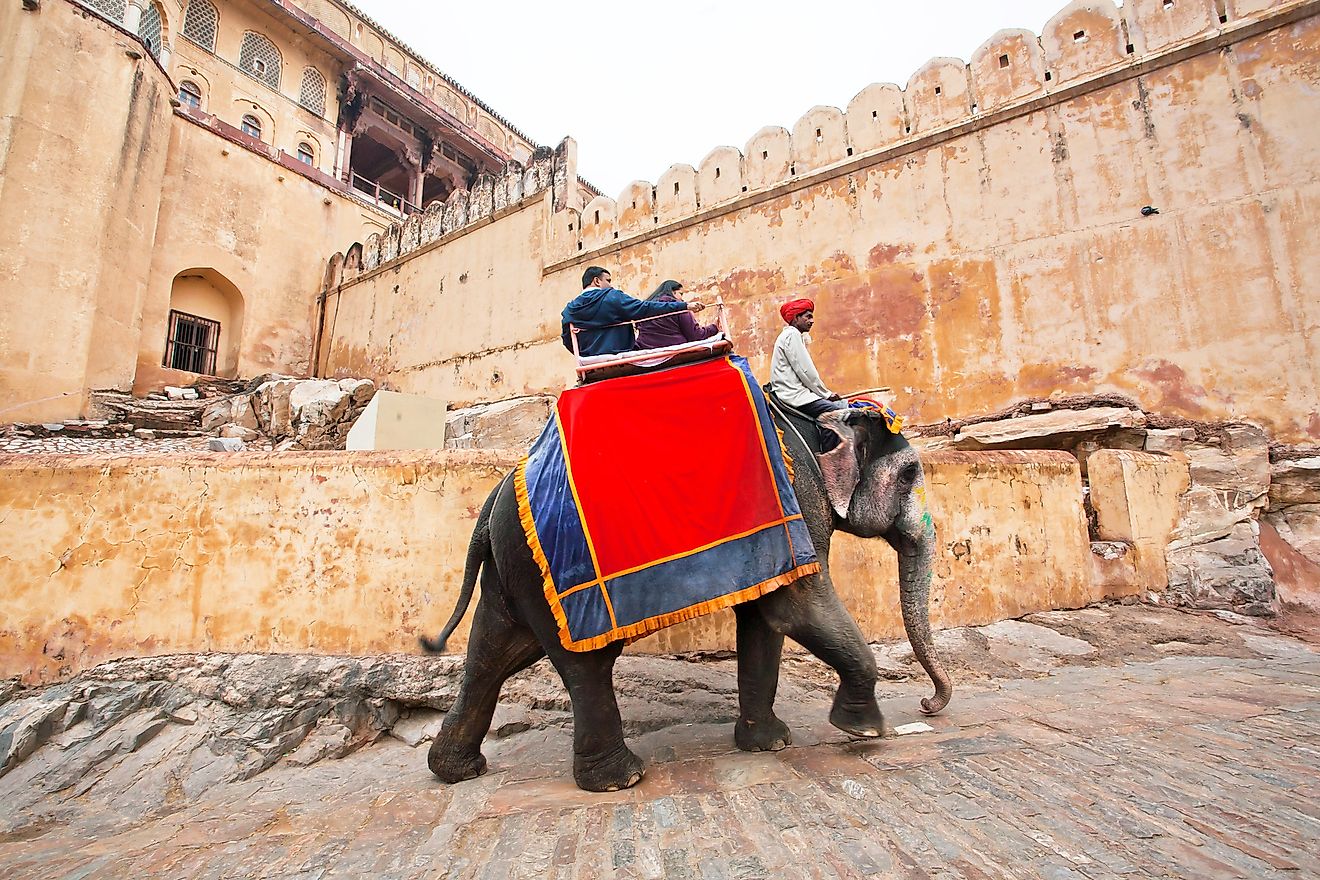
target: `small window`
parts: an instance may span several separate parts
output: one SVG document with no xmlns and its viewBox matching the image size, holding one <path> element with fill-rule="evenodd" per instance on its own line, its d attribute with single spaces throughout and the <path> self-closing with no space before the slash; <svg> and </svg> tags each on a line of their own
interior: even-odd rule
<svg viewBox="0 0 1320 880">
<path fill-rule="evenodd" d="M 278 50 L 268 38 L 260 34 L 251 31 L 244 33 L 239 54 L 239 68 L 249 75 L 274 89 L 278 90 L 280 86 L 281 58 Z"/>
<path fill-rule="evenodd" d="M 323 75 L 315 67 L 308 67 L 303 72 L 299 98 L 300 105 L 318 115 L 324 115 L 326 106 L 326 95 L 327 83 Z"/>
<path fill-rule="evenodd" d="M 167 368 L 214 376 L 220 329 L 220 322 L 171 309 L 169 315 L 169 326 L 165 351 L 162 365 Z"/>
<path fill-rule="evenodd" d="M 301 142 L 297 148 L 297 158 L 301 161 L 309 165 L 314 165 L 315 158 L 313 149 L 307 142 Z"/>
<path fill-rule="evenodd" d="M 249 114 L 242 117 L 240 129 L 246 134 L 258 139 L 262 139 L 262 128 L 260 120 L 255 116 Z"/>
<path fill-rule="evenodd" d="M 200 109 L 201 103 L 201 90 L 196 84 L 188 80 L 184 80 L 180 82 L 178 98 L 181 103 L 196 109 Z"/>
<path fill-rule="evenodd" d="M 159 8 L 154 4 L 148 4 L 143 10 L 139 21 L 138 34 L 153 56 L 159 58 L 162 46 L 162 31 L 163 21 Z"/>
<path fill-rule="evenodd" d="M 101 13 L 106 17 L 116 22 L 123 23 L 126 11 L 126 0 L 80 0 L 82 4 Z"/>
<path fill-rule="evenodd" d="M 216 39 L 218 28 L 218 11 L 208 0 L 189 0 L 184 16 L 181 32 L 183 36 L 199 47 L 211 52 L 215 51 Z"/>
</svg>

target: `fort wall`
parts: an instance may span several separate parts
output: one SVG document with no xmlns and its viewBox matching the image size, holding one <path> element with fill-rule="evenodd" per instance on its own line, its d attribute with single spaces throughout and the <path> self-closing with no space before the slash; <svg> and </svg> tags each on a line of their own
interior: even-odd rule
<svg viewBox="0 0 1320 880">
<path fill-rule="evenodd" d="M 388 216 L 336 190 L 330 177 L 289 155 L 285 137 L 277 147 L 224 125 L 206 110 L 177 106 L 176 85 L 138 39 L 76 3 L 55 0 L 30 11 L 15 3 L 0 11 L 0 56 L 8 72 L 0 92 L 0 217 L 7 229 L 0 260 L 0 423 L 53 421 L 86 415 L 90 389 L 159 388 L 163 383 L 190 383 L 197 375 L 163 368 L 171 294 L 176 277 L 201 272 L 217 277 L 237 302 L 219 336 L 223 348 L 240 352 L 226 373 L 310 372 L 326 243 L 354 238 L 383 225 Z M 277 121 L 308 112 L 285 99 Z"/>
<path fill-rule="evenodd" d="M 130 386 L 134 364 L 121 353 L 135 350 L 173 117 L 171 80 L 137 40 L 72 3 L 50 3 L 36 16 L 15 3 L 0 5 L 0 61 L 5 72 L 0 90 L 0 226 L 6 233 L 0 256 L 0 421 L 39 421 L 76 415 L 83 407 L 89 388 Z M 59 235 L 48 234 L 52 222 L 60 223 Z"/>
<path fill-rule="evenodd" d="M 206 651 L 277 652 L 365 655 L 417 651 L 417 636 L 437 633 L 454 608 L 470 533 L 485 497 L 516 460 L 515 453 L 474 452 L 326 452 L 97 460 L 30 456 L 0 457 L 0 547 L 4 548 L 6 588 L 0 596 L 0 678 L 21 676 L 30 682 L 54 680 L 116 657 Z M 1043 609 L 1074 607 L 1137 589 L 1136 574 L 1103 582 L 1093 576 L 1077 461 L 1065 452 L 931 452 L 926 459 L 928 499 L 940 532 L 930 613 L 936 627 L 982 624 Z M 902 637 L 895 556 L 884 542 L 837 535 L 830 560 L 837 588 L 870 640 Z M 650 653 L 734 647 L 732 612 L 723 612 L 668 629 L 629 648 Z M 470 611 L 450 649 L 465 646 Z"/>
<path fill-rule="evenodd" d="M 995 33 L 969 61 L 934 59 L 904 85 L 874 84 L 862 89 L 846 109 L 813 107 L 791 129 L 763 128 L 742 148 L 716 147 L 698 167 L 673 166 L 652 185 L 639 180 L 614 199 L 545 202 L 417 250 L 365 247 L 362 261 L 345 269 L 333 297 L 358 318 L 325 329 L 330 374 L 360 370 L 394 388 L 425 393 L 428 385 L 455 403 L 560 389 L 569 364 L 557 345 L 558 315 L 586 264 L 608 265 L 620 287 L 641 295 L 666 278 L 681 279 L 694 296 L 725 298 L 739 347 L 761 374 L 781 324 L 774 309 L 789 296 L 810 296 L 818 305 L 815 359 L 837 391 L 890 385 L 896 405 L 918 423 L 992 410 L 1023 397 L 1110 391 L 1130 394 L 1147 410 L 1200 419 L 1251 417 L 1287 443 L 1320 439 L 1316 214 L 1320 211 L 1320 142 L 1312 135 L 1320 103 L 1320 2 L 1214 4 L 1208 0 L 1132 0 L 1120 9 L 1106 0 L 1076 0 L 1048 21 L 1040 36 L 1017 30 Z M 491 311 L 492 326 L 477 333 L 456 321 L 411 344 L 392 330 L 393 300 L 431 294 L 408 291 L 413 279 L 448 277 L 479 252 L 492 255 L 486 278 L 467 272 L 464 316 Z M 437 352 L 467 352 L 442 375 L 424 368 Z"/>
</svg>

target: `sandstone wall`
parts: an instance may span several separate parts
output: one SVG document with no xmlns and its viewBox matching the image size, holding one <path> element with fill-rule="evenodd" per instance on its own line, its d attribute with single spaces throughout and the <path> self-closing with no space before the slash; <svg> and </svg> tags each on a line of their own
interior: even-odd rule
<svg viewBox="0 0 1320 880">
<path fill-rule="evenodd" d="M 1076 0 L 1047 23 L 1041 35 L 1007 30 L 990 37 L 969 62 L 936 58 L 900 86 L 869 85 L 845 108 L 813 108 L 791 128 L 762 128 L 742 149 L 718 147 L 697 167 L 675 165 L 654 183 L 639 180 L 616 199 L 532 205 L 521 213 L 422 248 L 364 247 L 361 268 L 345 273 L 326 369 L 335 374 L 363 374 L 410 392 L 438 384 L 454 403 L 558 390 L 568 367 L 557 341 L 557 316 L 587 264 L 607 264 L 623 289 L 642 294 L 667 277 L 682 279 L 694 295 L 725 297 L 740 349 L 762 373 L 780 323 L 774 308 L 787 296 L 808 295 L 818 302 L 816 361 L 837 390 L 892 385 L 898 408 L 920 423 L 991 410 L 1023 397 L 1101 391 L 1129 393 L 1147 410 L 1198 419 L 1250 416 L 1284 442 L 1320 439 L 1316 215 L 1320 212 L 1320 146 L 1313 123 L 1320 110 L 1320 3 L 1228 4 L 1132 0 L 1120 9 L 1106 0 Z M 394 334 L 395 303 L 431 301 L 433 310 L 454 316 L 453 284 L 461 277 L 463 317 L 492 323 L 474 334 L 464 322 L 414 316 L 439 332 L 410 342 Z"/>
<path fill-rule="evenodd" d="M 132 358 L 123 354 L 135 351 L 173 117 L 171 81 L 138 41 L 74 4 L 54 1 L 31 13 L 18 2 L 0 6 L 0 210 L 0 400 L 0 422 L 41 421 L 76 415 L 85 407 L 88 388 L 127 387 L 133 378 Z"/>
<path fill-rule="evenodd" d="M 175 117 L 169 136 L 169 154 L 162 182 L 158 229 L 153 243 L 144 301 L 140 304 L 141 337 L 129 350 L 137 352 L 134 385 L 138 391 L 158 389 L 165 384 L 189 384 L 196 376 L 162 368 L 173 282 L 177 275 L 199 269 L 214 269 L 236 288 L 242 300 L 239 326 L 222 327 L 222 344 L 231 348 L 234 334 L 240 334 L 236 376 L 254 376 L 270 372 L 305 375 L 311 371 L 318 299 L 325 273 L 325 264 L 313 258 L 309 242 L 329 241 L 338 236 L 356 237 L 379 213 L 278 163 L 219 137 L 182 115 Z"/>
<path fill-rule="evenodd" d="M 451 613 L 474 520 L 488 491 L 516 460 L 512 453 L 474 452 L 296 453 L 100 461 L 72 458 L 16 456 L 0 459 L 0 549 L 6 588 L 0 596 L 0 677 L 19 675 L 31 681 L 55 679 L 113 657 L 201 651 L 262 651 L 358 655 L 415 651 L 417 635 L 437 632 Z M 1092 583 L 1078 464 L 1066 452 L 935 452 L 926 456 L 929 498 L 941 542 L 931 612 L 938 627 L 984 623 L 1041 609 L 1079 606 L 1107 595 Z M 895 561 L 886 544 L 840 536 L 832 553 L 832 569 L 840 591 L 870 639 L 901 636 Z M 732 614 L 727 612 L 677 627 L 636 644 L 631 650 L 660 652 L 733 647 Z M 453 645 L 456 651 L 466 642 L 466 621 Z"/>
<path fill-rule="evenodd" d="M 269 372 L 306 373 L 311 369 L 328 243 L 361 236 L 365 225 L 376 229 L 387 216 L 317 182 L 330 180 L 267 143 L 243 145 L 218 135 L 208 113 L 173 108 L 176 86 L 139 41 L 76 3 L 56 0 L 29 12 L 17 3 L 0 9 L 0 64 L 6 72 L 0 90 L 0 219 L 6 231 L 0 252 L 0 423 L 53 421 L 87 414 L 89 389 L 148 389 L 191 382 L 196 375 L 163 369 L 172 283 L 177 275 L 204 270 L 236 289 L 234 319 L 222 325 L 220 345 L 231 351 L 242 335 L 235 372 L 248 376 Z M 299 112 L 285 107 L 279 114 L 281 146 L 288 147 Z M 300 71 L 285 70 L 286 83 Z"/>
</svg>

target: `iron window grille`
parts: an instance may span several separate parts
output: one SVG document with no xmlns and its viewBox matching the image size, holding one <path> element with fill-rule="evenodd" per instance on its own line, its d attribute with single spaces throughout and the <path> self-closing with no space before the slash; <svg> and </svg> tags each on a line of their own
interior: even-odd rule
<svg viewBox="0 0 1320 880">
<path fill-rule="evenodd" d="M 214 376 L 221 322 L 171 309 L 169 313 L 169 331 L 162 365 L 167 368 Z"/>
<path fill-rule="evenodd" d="M 326 99 L 327 83 L 325 78 L 316 68 L 308 67 L 303 71 L 299 98 L 300 105 L 320 116 L 324 116 L 326 105 Z"/>
<path fill-rule="evenodd" d="M 81 4 L 98 12 L 112 21 L 123 24 L 126 12 L 126 0 L 78 0 Z"/>
<path fill-rule="evenodd" d="M 182 35 L 198 46 L 210 52 L 215 51 L 218 28 L 218 13 L 215 6 L 205 0 L 189 0 L 185 13 L 181 31 Z"/>
<path fill-rule="evenodd" d="M 147 46 L 153 56 L 159 58 L 162 47 L 162 16 L 158 7 L 153 3 L 147 5 L 142 12 L 138 28 L 138 35 Z"/>
<path fill-rule="evenodd" d="M 244 33 L 239 52 L 239 66 L 242 71 L 278 91 L 280 87 L 281 57 L 277 48 L 268 38 L 260 34 L 250 31 Z"/>
<path fill-rule="evenodd" d="M 196 84 L 188 80 L 180 81 L 178 97 L 180 102 L 196 109 L 200 109 L 201 105 L 201 90 Z"/>
</svg>

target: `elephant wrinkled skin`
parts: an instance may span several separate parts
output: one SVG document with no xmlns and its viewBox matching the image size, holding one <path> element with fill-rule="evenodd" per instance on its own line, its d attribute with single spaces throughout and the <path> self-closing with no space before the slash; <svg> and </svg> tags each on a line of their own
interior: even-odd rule
<svg viewBox="0 0 1320 880">
<path fill-rule="evenodd" d="M 820 421 L 842 441 L 810 467 L 813 456 L 795 430 L 785 430 L 785 443 L 796 465 L 794 489 L 823 569 L 755 600 L 736 606 L 739 704 L 734 742 L 743 750 L 778 750 L 792 743 L 790 730 L 773 712 L 784 636 L 792 638 L 836 670 L 841 680 L 829 718 L 836 727 L 859 737 L 880 737 L 884 722 L 874 695 L 878 668 L 860 629 L 838 599 L 829 574 L 828 557 L 832 532 L 838 529 L 863 537 L 883 537 L 899 555 L 901 613 L 914 654 L 935 684 L 935 694 L 920 704 L 929 715 L 945 708 L 953 690 L 935 652 L 927 610 L 935 534 L 924 500 L 924 477 L 918 456 L 902 437 L 889 433 L 880 415 L 870 410 L 830 412 Z M 625 744 L 611 675 L 622 641 L 591 652 L 571 652 L 562 647 L 535 562 L 522 532 L 511 473 L 498 485 L 485 502 L 469 546 L 459 603 L 439 640 L 422 644 L 437 652 L 465 614 L 479 573 L 482 588 L 470 634 L 463 685 L 429 751 L 428 766 L 439 779 L 452 783 L 478 776 L 487 768 L 479 747 L 489 729 L 502 685 L 508 677 L 548 656 L 569 690 L 574 714 L 574 774 L 578 786 L 591 791 L 615 790 L 636 784 L 645 772 L 641 761 Z"/>
</svg>

